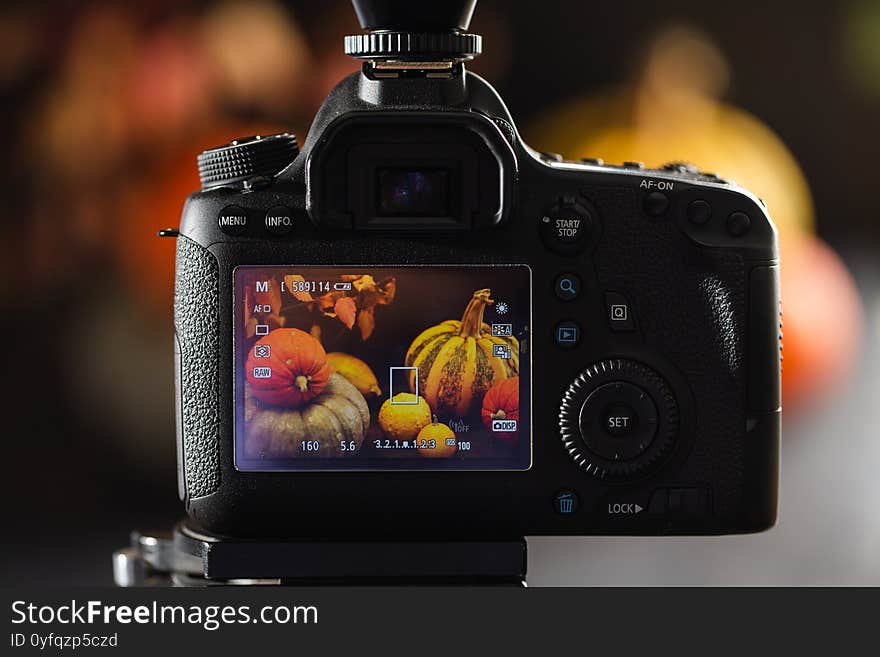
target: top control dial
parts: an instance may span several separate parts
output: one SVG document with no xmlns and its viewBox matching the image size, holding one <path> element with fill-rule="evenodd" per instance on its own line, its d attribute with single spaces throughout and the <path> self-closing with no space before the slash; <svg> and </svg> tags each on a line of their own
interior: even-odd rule
<svg viewBox="0 0 880 657">
<path fill-rule="evenodd" d="M 563 396 L 559 412 L 559 426 L 563 442 L 570 455 L 581 468 L 601 479 L 616 480 L 632 479 L 658 462 L 671 448 L 678 430 L 679 420 L 677 404 L 668 385 L 656 372 L 641 364 L 629 360 L 615 359 L 601 361 L 582 371 L 568 387 Z"/>
<path fill-rule="evenodd" d="M 269 136 L 254 136 L 235 140 L 226 145 L 202 152 L 198 157 L 198 166 L 202 188 L 223 186 L 263 177 L 272 177 L 286 167 L 295 159 L 299 152 L 296 137 L 292 134 L 285 133 Z"/>
</svg>

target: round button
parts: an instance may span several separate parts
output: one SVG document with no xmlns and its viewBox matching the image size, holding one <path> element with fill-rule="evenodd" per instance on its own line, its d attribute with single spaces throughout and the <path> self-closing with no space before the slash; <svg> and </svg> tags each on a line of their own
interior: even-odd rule
<svg viewBox="0 0 880 657">
<path fill-rule="evenodd" d="M 276 206 L 267 211 L 264 221 L 267 232 L 275 236 L 282 236 L 290 233 L 294 227 L 294 219 L 292 211 L 288 207 L 282 206 Z"/>
<path fill-rule="evenodd" d="M 230 205 L 222 209 L 218 217 L 218 224 L 220 229 L 228 235 L 235 236 L 243 234 L 247 227 L 248 216 L 245 210 L 238 206 Z"/>
<path fill-rule="evenodd" d="M 554 286 L 555 293 L 558 298 L 563 301 L 569 301 L 573 300 L 579 296 L 581 289 L 581 280 L 576 274 L 570 273 L 564 273 L 557 277 Z"/>
<path fill-rule="evenodd" d="M 605 432 L 612 437 L 622 437 L 628 435 L 637 428 L 638 420 L 638 415 L 631 405 L 623 401 L 613 402 L 603 410 L 600 420 Z"/>
<path fill-rule="evenodd" d="M 688 206 L 686 212 L 687 219 L 693 224 L 702 225 L 708 222 L 712 214 L 712 209 L 710 204 L 706 200 L 698 199 L 691 202 Z"/>
<path fill-rule="evenodd" d="M 669 200 L 667 196 L 661 192 L 655 191 L 646 195 L 643 201 L 643 206 L 645 211 L 649 216 L 656 217 L 662 216 L 665 213 L 669 206 Z"/>
<path fill-rule="evenodd" d="M 623 381 L 613 381 L 598 387 L 589 394 L 580 411 L 579 423 L 581 436 L 589 449 L 604 458 L 614 461 L 633 459 L 647 450 L 653 440 L 657 427 L 657 408 L 647 393 L 637 385 Z"/>
<path fill-rule="evenodd" d="M 574 202 L 567 202 L 555 206 L 541 216 L 539 225 L 542 238 L 545 244 L 554 251 L 566 255 L 573 255 L 581 251 L 588 243 L 593 223 L 593 218 L 590 211 L 580 203 Z"/>
<path fill-rule="evenodd" d="M 588 227 L 589 217 L 582 214 L 572 207 L 564 207 L 559 210 L 550 213 L 542 218 L 543 224 L 551 226 L 549 233 L 554 241 L 563 244 L 574 244 L 583 238 Z"/>
<path fill-rule="evenodd" d="M 738 237 L 745 235 L 748 231 L 750 229 L 751 221 L 748 215 L 742 212 L 734 212 L 727 218 L 727 228 L 728 232 L 731 236 Z"/>
<path fill-rule="evenodd" d="M 554 339 L 557 346 L 564 349 L 571 349 L 577 346 L 580 340 L 580 328 L 578 324 L 572 321 L 563 321 L 556 325 L 554 332 Z"/>
</svg>

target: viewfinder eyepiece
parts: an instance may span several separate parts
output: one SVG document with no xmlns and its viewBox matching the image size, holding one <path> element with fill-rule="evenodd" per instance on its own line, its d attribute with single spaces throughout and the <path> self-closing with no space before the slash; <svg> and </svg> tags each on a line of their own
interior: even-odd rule
<svg viewBox="0 0 880 657">
<path fill-rule="evenodd" d="M 481 53 L 481 39 L 479 35 L 465 33 L 476 5 L 476 0 L 419 0 L 352 0 L 361 26 L 370 33 L 345 36 L 345 53 L 357 58 L 371 60 L 420 61 L 461 61 L 471 59 Z"/>
<path fill-rule="evenodd" d="M 369 31 L 420 32 L 459 32 L 467 30 L 478 0 L 351 0 L 362 28 Z"/>
</svg>

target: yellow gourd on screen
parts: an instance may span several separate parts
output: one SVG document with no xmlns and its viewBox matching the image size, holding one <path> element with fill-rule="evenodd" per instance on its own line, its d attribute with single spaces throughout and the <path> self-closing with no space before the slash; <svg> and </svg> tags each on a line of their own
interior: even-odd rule
<svg viewBox="0 0 880 657">
<path fill-rule="evenodd" d="M 412 341 L 405 358 L 405 365 L 416 368 L 410 378 L 410 388 L 425 397 L 434 414 L 444 417 L 463 417 L 474 407 L 478 408 L 485 394 L 493 383 L 519 374 L 519 344 L 517 338 L 492 336 L 490 326 L 483 321 L 485 307 L 493 303 L 490 289 L 482 289 L 474 292 L 465 309 L 461 320 L 448 320 L 426 329 Z M 497 358 L 492 354 L 496 344 L 510 350 L 510 359 Z M 419 378 L 415 379 L 416 370 Z"/>
</svg>

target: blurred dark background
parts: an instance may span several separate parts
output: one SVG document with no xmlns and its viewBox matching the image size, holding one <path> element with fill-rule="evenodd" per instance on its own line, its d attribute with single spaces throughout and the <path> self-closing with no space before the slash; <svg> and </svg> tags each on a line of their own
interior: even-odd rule
<svg viewBox="0 0 880 657">
<path fill-rule="evenodd" d="M 182 199 L 197 186 L 195 153 L 241 135 L 290 129 L 304 139 L 311 118 L 331 86 L 359 65 L 342 54 L 342 36 L 360 30 L 348 2 L 275 1 L 7 2 L 0 9 L 0 128 L 4 140 L 0 302 L 3 312 L 5 447 L 3 553 L 13 582 L 110 583 L 110 551 L 124 544 L 131 527 L 168 527 L 183 511 L 176 496 L 171 329 L 173 241 L 155 238 L 158 228 L 177 225 Z M 660 4 L 620 0 L 613 2 L 480 0 L 471 29 L 484 35 L 484 54 L 469 67 L 497 85 L 530 145 L 574 157 L 604 157 L 608 162 L 689 160 L 736 180 L 766 199 L 781 234 L 785 320 L 785 423 L 781 520 L 778 528 L 758 537 L 711 539 L 536 539 L 530 542 L 531 583 L 880 584 L 879 422 L 873 408 L 880 399 L 880 281 L 876 166 L 880 153 L 880 1 L 850 0 L 828 3 L 674 0 Z"/>
</svg>

